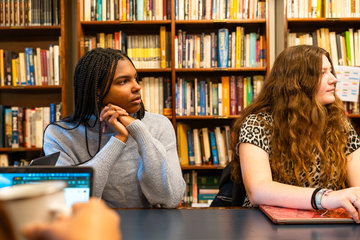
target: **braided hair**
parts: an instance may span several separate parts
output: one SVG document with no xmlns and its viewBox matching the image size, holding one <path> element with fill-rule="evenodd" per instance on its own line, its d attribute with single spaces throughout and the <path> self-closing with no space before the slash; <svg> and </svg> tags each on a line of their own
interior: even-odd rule
<svg viewBox="0 0 360 240">
<path fill-rule="evenodd" d="M 109 48 L 95 48 L 82 56 L 77 64 L 74 74 L 74 93 L 75 109 L 73 114 L 63 119 L 64 122 L 71 123 L 75 123 L 75 126 L 67 130 L 75 129 L 82 123 L 85 127 L 85 135 L 87 151 L 91 158 L 99 152 L 101 144 L 102 130 L 101 132 L 100 113 L 103 107 L 103 101 L 110 89 L 115 73 L 116 68 L 119 60 L 127 60 L 135 67 L 133 63 L 129 57 L 121 51 Z M 93 155 L 90 153 L 88 145 L 87 130 L 88 127 L 93 128 L 97 123 L 99 126 L 99 138 L 97 152 Z M 134 114 L 134 118 L 138 119 L 142 119 L 145 113 L 145 109 L 142 101 L 139 111 Z M 89 121 L 92 116 L 95 116 L 95 121 L 93 125 L 89 125 Z M 57 125 L 63 128 L 63 127 L 55 123 Z"/>
</svg>

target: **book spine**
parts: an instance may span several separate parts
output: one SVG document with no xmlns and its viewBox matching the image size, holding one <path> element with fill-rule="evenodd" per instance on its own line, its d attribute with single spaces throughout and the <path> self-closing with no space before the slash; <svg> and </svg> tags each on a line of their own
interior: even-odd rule
<svg viewBox="0 0 360 240">
<path fill-rule="evenodd" d="M 223 68 L 227 68 L 228 67 L 229 55 L 229 30 L 224 28 L 218 30 L 218 59 L 219 67 Z"/>
<path fill-rule="evenodd" d="M 12 134 L 11 147 L 14 148 L 19 148 L 19 138 L 18 125 L 19 127 L 18 116 L 19 108 L 17 107 L 11 107 L 12 121 Z"/>
<path fill-rule="evenodd" d="M 222 78 L 221 76 L 222 88 L 222 102 L 223 114 L 221 115 L 226 115 L 224 116 L 230 115 L 230 88 L 229 90 L 230 85 L 230 83 L 229 85 L 230 80 L 229 76 L 223 76 Z"/>
<path fill-rule="evenodd" d="M 2 105 L 0 105 L 0 148 L 1 148 L 5 147 L 4 136 L 5 136 L 4 132 L 5 126 L 5 122 L 4 115 L 5 107 Z M 0 10 L 1 12 L 1 8 Z"/>
<path fill-rule="evenodd" d="M 217 147 L 216 142 L 215 132 L 211 131 L 210 130 L 209 134 L 211 150 L 213 163 L 214 165 L 218 165 L 219 164 L 219 160 Z"/>
<path fill-rule="evenodd" d="M 236 115 L 237 113 L 237 93 L 236 78 L 235 76 L 231 76 L 230 79 L 230 83 L 229 87 L 230 91 L 230 115 Z"/>
<path fill-rule="evenodd" d="M 218 106 L 218 85 L 217 83 L 213 83 L 212 88 L 212 114 L 216 116 L 219 115 Z"/>
<path fill-rule="evenodd" d="M 12 70 L 13 72 L 12 65 L 12 52 L 8 50 L 5 50 L 4 55 L 4 65 L 5 77 L 4 84 L 7 86 L 11 86 L 12 84 Z"/>
<path fill-rule="evenodd" d="M 210 144 L 209 139 L 209 133 L 207 128 L 202 128 L 201 131 L 202 137 L 201 142 L 203 145 L 203 153 L 202 151 L 203 157 L 203 163 L 206 164 L 210 164 L 211 154 Z"/>
<path fill-rule="evenodd" d="M 205 81 L 201 80 L 200 83 L 200 115 L 205 116 L 206 114 L 206 90 Z"/>
<path fill-rule="evenodd" d="M 189 161 L 189 165 L 193 165 L 195 164 L 195 160 L 194 145 L 194 140 L 193 131 L 194 130 L 191 129 L 187 130 L 188 149 Z"/>
<path fill-rule="evenodd" d="M 11 108 L 6 107 L 4 111 L 4 137 L 5 147 L 11 147 L 12 143 L 12 112 Z"/>
<path fill-rule="evenodd" d="M 136 0 L 136 16 L 137 16 L 136 20 L 144 20 L 144 0 Z"/>
</svg>

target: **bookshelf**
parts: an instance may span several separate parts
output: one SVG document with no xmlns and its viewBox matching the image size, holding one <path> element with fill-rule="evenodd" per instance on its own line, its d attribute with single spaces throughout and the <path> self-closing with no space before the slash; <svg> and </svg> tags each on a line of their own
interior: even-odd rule
<svg viewBox="0 0 360 240">
<path fill-rule="evenodd" d="M 61 111 L 64 117 L 69 113 L 69 109 L 72 99 L 68 97 L 67 66 L 67 61 L 66 50 L 68 45 L 67 40 L 67 32 L 65 27 L 66 19 L 66 5 L 69 0 L 47 0 L 38 5 L 34 5 L 29 11 L 25 11 L 26 7 L 21 5 L 10 6 L 9 11 L 14 14 L 9 16 L 6 20 L 7 13 L 2 16 L 0 24 L 0 50 L 8 50 L 15 54 L 18 60 L 17 67 L 12 67 L 12 77 L 9 83 L 1 76 L 0 95 L 0 105 L 8 107 L 17 106 L 24 109 L 44 108 L 45 107 L 49 108 L 50 104 L 57 104 L 59 108 L 61 102 Z M 20 163 L 26 165 L 27 160 L 40 156 L 41 146 L 30 144 L 26 146 L 20 142 L 19 147 L 9 146 L 5 145 L 5 124 L 3 124 L 1 133 L 4 144 L 0 148 L 0 155 L 6 155 L 10 165 L 18 164 L 17 160 L 24 159 Z M 34 82 L 29 82 L 25 76 L 29 71 L 21 68 L 21 54 L 26 52 L 25 48 L 29 48 L 33 50 L 34 78 Z M 40 49 L 44 52 L 45 58 L 40 57 Z M 6 13 L 5 5 L 2 5 L 2 13 Z M 40 129 L 41 137 L 44 129 Z M 4 65 L 0 72 L 6 69 Z M 49 69 L 45 70 L 44 63 Z M 50 81 L 45 82 L 45 77 Z M 18 82 L 12 82 L 17 78 Z M 15 71 L 17 76 L 13 77 Z M 23 128 L 25 132 L 25 122 Z"/>
<path fill-rule="evenodd" d="M 155 81 L 150 78 L 164 78 L 164 89 L 170 85 L 165 85 L 165 78 L 170 81 L 171 108 L 165 113 L 165 103 L 163 112 L 171 121 L 176 131 L 178 131 L 178 126 L 183 124 L 189 126 L 190 129 L 196 129 L 206 128 L 212 132 L 217 126 L 221 132 L 225 132 L 223 126 L 229 126 L 239 115 L 238 111 L 224 114 L 201 113 L 199 114 L 194 111 L 186 110 L 179 112 L 178 93 L 177 85 L 180 78 L 187 82 L 194 84 L 196 77 L 198 82 L 204 81 L 217 84 L 222 82 L 221 77 L 228 77 L 230 82 L 231 76 L 237 77 L 248 78 L 251 83 L 254 76 L 265 76 L 269 69 L 269 41 L 268 0 L 248 1 L 252 4 L 260 2 L 259 7 L 251 4 L 252 9 L 256 9 L 264 15 L 260 17 L 252 16 L 246 17 L 236 16 L 236 12 L 229 11 L 228 16 L 224 8 L 222 18 L 215 17 L 213 13 L 205 12 L 202 16 L 194 14 L 186 14 L 186 9 L 198 9 L 202 9 L 199 1 L 180 1 L 174 0 L 164 1 L 167 11 L 162 7 L 164 14 L 160 17 L 146 17 L 148 12 L 145 10 L 144 20 L 140 20 L 136 14 L 128 11 L 125 19 L 120 16 L 116 17 L 116 13 L 105 20 L 97 21 L 96 8 L 98 11 L 98 6 L 92 5 L 90 0 L 77 0 L 78 17 L 77 21 L 78 47 L 78 59 L 85 53 L 86 49 L 90 49 L 103 41 L 99 33 L 103 33 L 103 40 L 108 37 L 114 41 L 112 47 L 116 46 L 115 32 L 119 32 L 119 42 L 121 42 L 121 34 L 125 32 L 126 36 L 159 34 L 162 28 L 166 28 L 166 67 L 136 67 L 142 81 L 143 90 L 142 95 L 144 99 L 145 107 L 149 110 L 146 102 L 149 98 L 146 91 L 146 81 Z M 246 43 L 245 35 L 252 33 L 254 47 L 259 50 L 254 55 L 254 61 L 251 63 L 245 59 L 246 53 L 242 55 L 244 63 L 237 64 L 233 54 L 232 59 L 226 67 L 219 65 L 217 61 L 211 65 L 206 65 L 203 57 L 200 64 L 187 55 L 183 58 L 190 62 L 189 64 L 182 63 L 179 57 L 182 47 L 179 40 L 180 34 L 185 34 L 196 47 L 196 37 L 206 37 L 210 40 L 211 34 L 216 35 L 212 40 L 218 39 L 219 29 L 227 29 L 233 40 L 232 47 L 235 53 L 236 42 L 234 37 L 237 30 L 244 36 L 243 44 L 238 37 L 239 46 Z M 184 163 L 180 164 L 185 173 L 195 173 L 201 175 L 220 176 L 221 172 L 228 160 L 221 164 L 200 164 L 192 165 Z M 238 7 L 246 1 L 228 1 L 222 1 L 222 3 L 228 2 Z M 205 55 L 212 49 L 203 47 L 201 53 Z M 263 50 L 262 54 L 263 58 L 260 61 L 260 49 L 261 45 Z M 184 10 L 176 4 L 185 4 Z M 183 48 L 190 51 L 190 41 L 188 47 Z M 116 48 L 123 49 L 121 43 Z M 200 48 L 192 47 L 193 52 Z M 138 56 L 129 56 L 133 60 Z M 120 2 L 113 1 L 115 6 Z M 206 4 L 212 1 L 202 1 Z M 111 41 L 102 44 L 106 46 Z M 227 89 L 229 96 L 231 88 Z M 260 47 L 260 35 L 262 40 Z M 191 85 L 190 89 L 196 85 Z"/>
<path fill-rule="evenodd" d="M 334 65 L 360 67 L 360 57 L 359 53 L 360 45 L 360 14 L 358 2 L 351 4 L 350 1 L 345 1 L 334 0 L 330 5 L 328 0 L 318 1 L 313 5 L 311 11 L 311 5 L 306 7 L 309 1 L 299 1 L 301 0 L 290 1 L 284 0 L 284 36 L 285 48 L 292 45 L 305 44 L 315 44 L 327 50 L 332 58 Z M 347 102 L 343 104 L 358 134 L 360 130 L 360 119 L 359 104 Z M 348 46 L 346 43 L 347 34 L 350 36 Z M 347 55 L 349 55 L 349 50 L 352 61 L 348 61 Z M 344 45 L 341 51 L 341 46 Z M 299 4 L 303 4 L 301 7 Z"/>
</svg>

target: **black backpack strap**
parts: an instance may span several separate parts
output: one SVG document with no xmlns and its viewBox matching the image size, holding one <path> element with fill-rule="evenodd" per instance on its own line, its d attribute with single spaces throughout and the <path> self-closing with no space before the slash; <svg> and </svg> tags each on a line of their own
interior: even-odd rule
<svg viewBox="0 0 360 240">
<path fill-rule="evenodd" d="M 219 188 L 219 192 L 218 193 L 211 204 L 211 207 L 238 206 L 242 206 L 243 203 L 246 195 L 245 188 L 243 184 L 234 183 L 231 179 L 232 166 L 232 162 L 231 162 L 223 169 L 222 174 L 220 180 Z"/>
</svg>

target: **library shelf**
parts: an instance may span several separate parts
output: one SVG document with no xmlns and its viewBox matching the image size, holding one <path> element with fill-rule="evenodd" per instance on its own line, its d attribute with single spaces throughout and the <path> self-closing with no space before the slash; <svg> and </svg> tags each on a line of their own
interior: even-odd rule
<svg viewBox="0 0 360 240">
<path fill-rule="evenodd" d="M 359 113 L 357 114 L 347 114 L 347 116 L 351 119 L 360 119 L 360 114 Z"/>
<path fill-rule="evenodd" d="M 189 82 L 193 83 L 196 77 L 199 81 L 208 78 L 215 83 L 221 83 L 221 77 L 229 77 L 238 75 L 251 78 L 256 75 L 260 75 L 267 76 L 269 69 L 269 38 L 269 23 L 268 19 L 269 13 L 269 0 L 265 0 L 265 18 L 255 19 L 230 19 L 208 20 L 176 20 L 175 15 L 175 0 L 171 0 L 171 20 L 141 21 L 82 21 L 85 19 L 82 15 L 84 4 L 84 0 L 78 0 L 77 8 L 78 16 L 77 20 L 78 38 L 78 60 L 82 55 L 85 44 L 81 45 L 81 41 L 84 41 L 87 36 L 94 36 L 98 33 L 112 34 L 116 31 L 123 31 L 127 36 L 136 35 L 150 35 L 159 34 L 160 28 L 164 26 L 166 29 L 168 42 L 170 47 L 170 56 L 168 68 L 146 69 L 138 68 L 141 77 L 158 77 L 162 75 L 166 78 L 170 78 L 171 102 L 172 108 L 170 116 L 166 116 L 172 123 L 176 132 L 179 125 L 187 125 L 192 129 L 201 129 L 206 128 L 211 132 L 218 128 L 221 135 L 225 135 L 225 128 L 231 125 L 240 115 L 214 116 L 212 115 L 200 116 L 196 115 L 188 116 L 176 116 L 176 85 L 179 78 L 182 78 Z M 175 46 L 175 40 L 179 31 L 186 32 L 186 36 L 192 36 L 204 34 L 208 35 L 213 32 L 217 35 L 220 28 L 227 28 L 230 32 L 236 32 L 237 27 L 243 27 L 245 34 L 255 33 L 259 36 L 264 36 L 264 51 L 265 61 L 261 67 L 202 68 L 176 68 L 175 63 L 175 56 L 178 56 L 178 46 Z M 220 176 L 222 170 L 226 166 L 222 165 L 190 165 L 182 164 L 181 167 L 184 172 L 199 172 L 199 176 L 208 174 Z M 241 66 L 250 66 L 252 65 L 242 63 Z M 221 66 L 217 64 L 210 66 Z"/>
<path fill-rule="evenodd" d="M 0 153 L 19 152 L 38 152 L 42 150 L 42 148 L 27 148 L 21 147 L 19 148 L 0 148 Z"/>
<path fill-rule="evenodd" d="M 220 116 L 201 116 L 195 115 L 197 116 L 176 116 L 176 119 L 179 120 L 205 120 L 222 119 L 236 119 L 241 116 L 240 115 L 236 115 Z"/>
<path fill-rule="evenodd" d="M 241 68 L 177 68 L 176 67 L 175 72 L 253 72 L 257 71 L 266 72 L 268 68 L 264 67 L 243 67 Z"/>
<path fill-rule="evenodd" d="M 175 24 L 190 24 L 188 25 L 195 24 L 219 24 L 217 23 L 224 24 L 265 24 L 267 20 L 263 19 L 221 19 L 219 20 L 175 20 Z"/>
<path fill-rule="evenodd" d="M 225 166 L 223 165 L 181 165 L 182 170 L 221 170 L 225 168 Z"/>
<path fill-rule="evenodd" d="M 30 90 L 28 91 L 37 90 L 45 90 L 56 89 L 61 90 L 62 88 L 62 86 L 58 85 L 49 85 L 47 86 L 2 86 L 0 87 L 0 91 L 3 90 L 12 90 L 16 91 L 21 90 Z"/>
<path fill-rule="evenodd" d="M 298 22 L 301 23 L 318 22 L 325 23 L 342 22 L 360 22 L 360 18 L 289 18 L 286 20 L 290 23 L 294 23 Z"/>
<path fill-rule="evenodd" d="M 113 25 L 124 25 L 128 24 L 133 25 L 162 25 L 171 24 L 171 20 L 145 20 L 141 21 L 140 20 L 136 21 L 80 21 L 80 24 L 83 26 L 97 26 L 102 25 L 106 26 Z"/>
<path fill-rule="evenodd" d="M 137 68 L 136 71 L 140 73 L 156 73 L 167 72 L 171 72 L 171 68 Z"/>
</svg>

